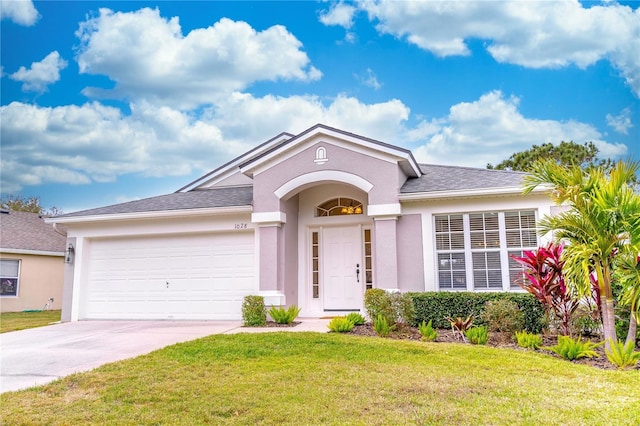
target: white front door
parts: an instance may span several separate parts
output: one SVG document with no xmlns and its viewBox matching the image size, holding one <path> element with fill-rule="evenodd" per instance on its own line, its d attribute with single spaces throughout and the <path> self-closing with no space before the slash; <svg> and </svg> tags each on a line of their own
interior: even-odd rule
<svg viewBox="0 0 640 426">
<path fill-rule="evenodd" d="M 323 294 L 324 310 L 360 310 L 362 304 L 363 284 L 362 246 L 359 226 L 346 226 L 344 227 L 328 227 L 323 229 L 322 258 L 324 259 L 323 266 L 323 279 L 324 289 Z"/>
</svg>

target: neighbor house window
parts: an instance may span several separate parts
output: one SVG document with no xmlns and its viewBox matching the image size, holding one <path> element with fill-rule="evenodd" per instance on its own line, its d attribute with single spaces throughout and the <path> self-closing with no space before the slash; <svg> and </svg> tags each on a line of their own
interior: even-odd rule
<svg viewBox="0 0 640 426">
<path fill-rule="evenodd" d="M 0 262 L 0 296 L 17 296 L 18 294 L 19 272 L 20 260 L 14 260 L 2 259 Z"/>
<path fill-rule="evenodd" d="M 522 277 L 522 268 L 509 257 L 513 255 L 521 256 L 524 250 L 533 250 L 537 248 L 538 242 L 535 226 L 535 210 L 525 211 L 487 212 L 463 214 L 435 215 L 435 234 L 439 288 L 449 290 L 506 290 L 510 288 L 519 288 L 517 283 Z"/>
<path fill-rule="evenodd" d="M 335 198 L 325 202 L 316 208 L 316 217 L 330 216 L 351 215 L 355 214 L 358 215 L 363 213 L 363 207 L 361 202 L 350 198 L 341 197 Z"/>
</svg>

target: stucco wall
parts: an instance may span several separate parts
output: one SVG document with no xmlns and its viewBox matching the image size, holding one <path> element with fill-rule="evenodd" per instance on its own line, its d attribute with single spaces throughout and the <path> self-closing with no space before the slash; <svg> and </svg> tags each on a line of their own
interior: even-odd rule
<svg viewBox="0 0 640 426">
<path fill-rule="evenodd" d="M 398 281 L 399 289 L 403 291 L 424 291 L 424 266 L 422 234 L 422 216 L 418 214 L 412 214 L 399 217 L 397 223 L 397 242 L 398 264 Z"/>
<path fill-rule="evenodd" d="M 289 157 L 284 154 L 275 160 L 280 162 L 260 171 L 254 175 L 254 209 L 258 212 L 278 211 L 281 207 L 280 202 L 274 193 L 278 188 L 295 178 L 312 172 L 326 170 L 343 172 L 359 176 L 374 185 L 369 194 L 369 204 L 389 204 L 398 202 L 398 188 L 402 183 L 397 181 L 404 175 L 398 173 L 398 164 L 333 144 L 337 142 L 327 137 L 321 137 L 309 146 Z M 322 165 L 314 162 L 316 149 L 321 146 L 326 148 L 328 161 Z"/>
<path fill-rule="evenodd" d="M 0 297 L 0 312 L 17 312 L 25 310 L 42 309 L 50 298 L 54 298 L 54 302 L 48 309 L 60 310 L 62 306 L 62 295 L 64 267 L 64 256 L 53 256 L 18 254 L 0 254 L 0 258 L 21 260 L 18 293 L 18 297 L 6 296 Z"/>
</svg>

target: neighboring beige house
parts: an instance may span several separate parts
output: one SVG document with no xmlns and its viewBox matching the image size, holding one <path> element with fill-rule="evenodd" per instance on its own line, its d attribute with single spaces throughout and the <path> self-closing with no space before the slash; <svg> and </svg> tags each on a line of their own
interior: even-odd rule
<svg viewBox="0 0 640 426">
<path fill-rule="evenodd" d="M 0 312 L 14 312 L 43 309 L 52 298 L 54 300 L 46 308 L 59 310 L 62 306 L 62 292 L 64 277 L 66 238 L 66 230 L 44 222 L 44 218 L 37 213 L 22 212 L 2 209 L 0 213 Z"/>
<path fill-rule="evenodd" d="M 282 133 L 170 194 L 63 215 L 46 220 L 67 226 L 69 243 L 75 248 L 75 258 L 66 269 L 62 320 L 101 319 L 240 319 L 243 297 L 250 294 L 264 295 L 266 305 L 299 305 L 303 317 L 323 316 L 363 310 L 363 295 L 367 288 L 382 288 L 397 291 L 522 291 L 514 282 L 521 274 L 521 266 L 509 257 L 539 246 L 535 223 L 550 212 L 552 201 L 542 190 L 522 195 L 523 173 L 417 163 L 410 150 L 319 124 L 297 135 Z"/>
</svg>

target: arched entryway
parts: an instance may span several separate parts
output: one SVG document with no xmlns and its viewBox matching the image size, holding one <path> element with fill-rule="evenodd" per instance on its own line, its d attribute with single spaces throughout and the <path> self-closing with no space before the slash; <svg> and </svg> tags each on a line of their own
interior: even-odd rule
<svg viewBox="0 0 640 426">
<path fill-rule="evenodd" d="M 325 182 L 304 190 L 298 194 L 299 205 L 298 224 L 299 240 L 298 262 L 299 268 L 298 293 L 299 302 L 308 315 L 320 316 L 328 313 L 362 311 L 364 290 L 373 286 L 372 218 L 367 215 L 368 194 L 350 185 L 341 183 Z"/>
</svg>

